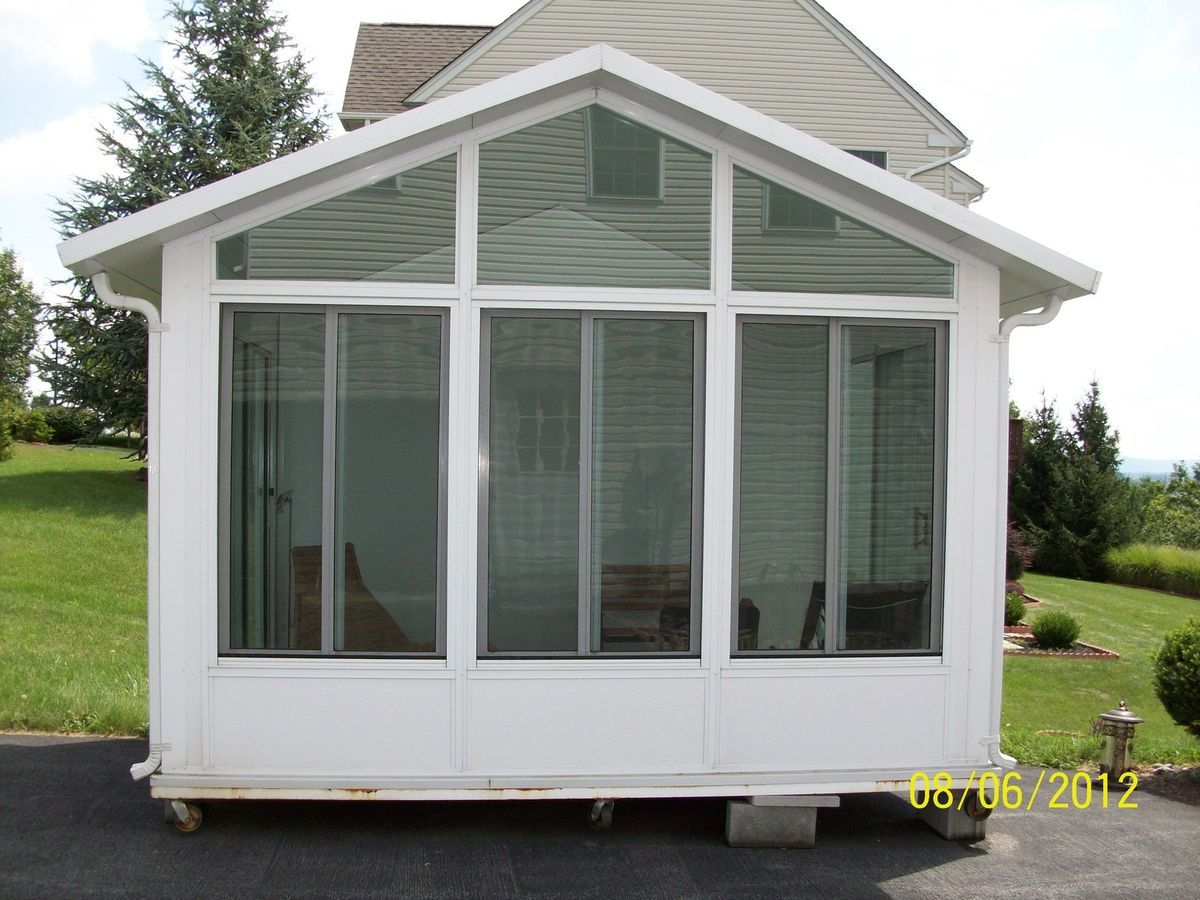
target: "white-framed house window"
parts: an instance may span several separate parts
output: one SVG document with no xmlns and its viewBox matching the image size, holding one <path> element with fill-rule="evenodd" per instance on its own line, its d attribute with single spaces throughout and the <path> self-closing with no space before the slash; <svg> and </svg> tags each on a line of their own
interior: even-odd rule
<svg viewBox="0 0 1200 900">
<path fill-rule="evenodd" d="M 588 197 L 594 199 L 648 200 L 657 201 L 665 198 L 665 149 L 662 137 L 648 128 L 623 118 L 600 106 L 591 106 L 588 111 L 586 133 L 588 184 Z"/>
<path fill-rule="evenodd" d="M 849 154 L 872 164 L 884 170 L 888 170 L 888 153 L 886 150 L 870 149 L 854 149 L 842 148 Z"/>
</svg>

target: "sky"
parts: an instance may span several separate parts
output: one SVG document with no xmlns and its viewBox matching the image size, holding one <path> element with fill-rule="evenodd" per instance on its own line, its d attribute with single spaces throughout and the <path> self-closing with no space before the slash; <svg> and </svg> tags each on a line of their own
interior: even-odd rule
<svg viewBox="0 0 1200 900">
<path fill-rule="evenodd" d="M 1012 396 L 1023 410 L 1035 408 L 1044 392 L 1065 418 L 1095 377 L 1126 457 L 1172 459 L 1200 457 L 1200 297 L 1187 276 L 1200 239 L 1200 4 L 1190 0 L 863 0 L 824 0 L 824 6 L 975 141 L 971 155 L 958 164 L 990 188 L 973 210 L 1104 272 L 1098 295 L 1070 301 L 1051 325 L 1016 330 L 1011 345 Z M 0 245 L 14 248 L 27 276 L 47 298 L 56 293 L 49 281 L 65 276 L 56 255 L 57 235 L 49 214 L 52 198 L 70 195 L 73 176 L 97 176 L 107 164 L 96 145 L 94 128 L 111 118 L 105 105 L 127 96 L 126 83 L 141 84 L 140 58 L 165 61 L 161 42 L 168 29 L 164 0 L 0 0 Z M 340 108 L 358 23 L 390 21 L 495 25 L 517 8 L 522 0 L 337 0 L 275 0 L 331 114 Z"/>
</svg>

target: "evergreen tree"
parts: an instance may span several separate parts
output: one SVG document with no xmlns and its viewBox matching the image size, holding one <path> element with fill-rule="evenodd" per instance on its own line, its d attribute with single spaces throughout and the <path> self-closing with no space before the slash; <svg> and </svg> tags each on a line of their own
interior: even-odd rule
<svg viewBox="0 0 1200 900">
<path fill-rule="evenodd" d="M 166 42 L 178 64 L 170 72 L 154 62 L 142 61 L 149 87 L 145 90 L 129 88 L 130 96 L 112 107 L 117 116 L 114 130 L 99 129 L 100 149 L 115 162 L 117 174 L 77 179 L 75 196 L 59 200 L 54 213 L 64 239 L 319 141 L 327 134 L 322 110 L 315 107 L 316 95 L 302 58 L 294 53 L 282 19 L 269 13 L 267 0 L 178 0 L 172 5 L 173 32 Z M 65 353 L 40 355 L 37 365 L 65 404 L 94 408 L 109 427 L 140 429 L 145 422 L 146 344 L 144 321 L 136 314 L 110 309 L 98 301 L 87 278 L 77 277 L 66 303 L 45 308 L 43 319 L 65 348 Z"/>
<path fill-rule="evenodd" d="M 1105 555 L 1108 550 L 1132 538 L 1138 518 L 1130 482 L 1119 472 L 1119 433 L 1111 430 L 1097 382 L 1092 382 L 1085 397 L 1075 406 L 1069 431 L 1061 428 L 1053 404 L 1044 401 L 1029 423 L 1023 465 L 1013 478 L 1012 511 L 1016 524 L 1036 543 L 1036 567 L 1052 574 L 1101 581 L 1106 575 Z"/>
<path fill-rule="evenodd" d="M 37 337 L 36 315 L 40 300 L 31 283 L 27 282 L 13 251 L 6 247 L 0 250 L 0 402 L 8 401 L 23 405 L 28 377 L 30 372 L 31 356 Z"/>
</svg>

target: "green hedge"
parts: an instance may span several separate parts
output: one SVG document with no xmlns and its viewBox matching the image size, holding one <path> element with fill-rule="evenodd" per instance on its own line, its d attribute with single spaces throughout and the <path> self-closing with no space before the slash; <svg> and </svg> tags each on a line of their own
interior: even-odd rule
<svg viewBox="0 0 1200 900">
<path fill-rule="evenodd" d="M 1111 581 L 1154 588 L 1191 596 L 1200 597 L 1200 551 L 1184 549 L 1170 546 L 1134 544 L 1111 550 L 1107 555 Z"/>
</svg>

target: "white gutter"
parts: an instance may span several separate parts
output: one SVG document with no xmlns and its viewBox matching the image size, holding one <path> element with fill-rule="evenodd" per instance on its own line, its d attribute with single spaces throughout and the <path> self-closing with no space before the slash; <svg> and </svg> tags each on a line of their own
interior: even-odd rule
<svg viewBox="0 0 1200 900">
<path fill-rule="evenodd" d="M 146 419 L 148 476 L 147 529 L 148 556 L 147 571 L 149 751 L 146 760 L 130 766 L 130 775 L 136 781 L 148 777 L 159 769 L 164 751 L 170 750 L 170 745 L 161 741 L 161 723 L 158 532 L 159 512 L 159 480 L 157 470 L 157 450 L 160 395 L 159 388 L 161 365 L 161 334 L 170 327 L 162 322 L 158 308 L 146 300 L 121 294 L 112 289 L 107 271 L 92 276 L 92 284 L 98 298 L 110 307 L 132 311 L 145 317 L 149 334 L 147 415 Z"/>
<path fill-rule="evenodd" d="M 924 173 L 948 164 L 960 159 L 964 158 L 970 154 L 972 147 L 973 141 L 968 140 L 963 148 L 955 153 L 946 157 L 924 165 L 915 168 L 905 173 L 905 179 L 910 180 L 915 177 Z"/>
<path fill-rule="evenodd" d="M 1008 494 L 1008 442 L 1009 400 L 1007 387 L 1009 382 L 1009 341 L 1012 331 L 1019 327 L 1044 325 L 1054 320 L 1062 308 L 1063 301 L 1058 292 L 1050 294 L 1042 310 L 1011 315 L 1001 319 L 997 334 L 991 336 L 990 341 L 999 344 L 999 402 L 998 468 L 1001 496 L 997 508 L 997 532 L 1000 536 L 994 582 L 1000 586 L 992 628 L 1002 633 L 1004 608 L 1004 585 L 1006 581 L 1006 557 Z M 996 728 L 996 733 L 981 740 L 986 747 L 991 764 L 1011 769 L 1017 765 L 1017 760 L 1000 750 L 1000 726 L 1003 683 L 1003 641 L 996 643 L 993 654 L 990 714 L 989 722 Z"/>
</svg>

